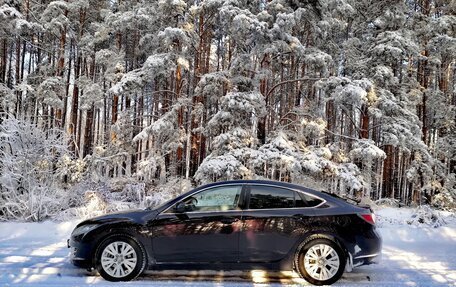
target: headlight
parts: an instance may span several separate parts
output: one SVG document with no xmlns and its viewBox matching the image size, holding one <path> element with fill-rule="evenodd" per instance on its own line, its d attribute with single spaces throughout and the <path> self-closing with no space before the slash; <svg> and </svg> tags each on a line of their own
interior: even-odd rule
<svg viewBox="0 0 456 287">
<path fill-rule="evenodd" d="M 87 224 L 89 225 L 84 225 L 76 228 L 76 229 L 73 230 L 72 235 L 75 236 L 82 235 L 80 234 L 85 234 L 92 230 L 98 226 L 97 224 Z"/>
</svg>

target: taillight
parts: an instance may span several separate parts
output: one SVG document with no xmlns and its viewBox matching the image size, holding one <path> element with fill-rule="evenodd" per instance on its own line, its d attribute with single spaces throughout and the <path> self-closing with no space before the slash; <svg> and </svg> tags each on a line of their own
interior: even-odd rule
<svg viewBox="0 0 456 287">
<path fill-rule="evenodd" d="M 359 216 L 367 222 L 373 225 L 375 225 L 375 214 L 371 213 L 367 213 L 369 214 L 358 214 Z"/>
</svg>

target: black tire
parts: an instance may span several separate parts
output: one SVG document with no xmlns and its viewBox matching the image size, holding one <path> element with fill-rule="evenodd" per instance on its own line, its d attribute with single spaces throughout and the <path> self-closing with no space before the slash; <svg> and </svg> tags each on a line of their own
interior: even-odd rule
<svg viewBox="0 0 456 287">
<path fill-rule="evenodd" d="M 146 264 L 146 254 L 144 249 L 140 243 L 133 237 L 128 235 L 120 234 L 115 234 L 108 237 L 101 242 L 98 247 L 95 254 L 95 265 L 97 270 L 102 277 L 106 280 L 115 282 L 122 281 L 129 281 L 134 279 L 140 275 L 144 271 Z M 127 244 L 131 246 L 136 254 L 136 259 L 137 259 L 132 271 L 128 271 L 130 272 L 124 276 L 111 276 L 112 271 L 104 269 L 101 262 L 101 258 L 106 248 L 112 244 L 117 242 L 122 242 Z M 125 267 L 125 265 L 122 266 Z"/>
<path fill-rule="evenodd" d="M 346 257 L 345 253 L 339 244 L 329 239 L 325 238 L 315 238 L 317 239 L 312 239 L 305 242 L 300 245 L 295 256 L 295 267 L 300 276 L 310 283 L 318 286 L 323 285 L 330 285 L 334 283 L 340 279 L 344 272 L 345 267 L 346 263 Z M 339 266 L 333 270 L 337 270 L 335 274 L 328 278 L 321 280 L 315 277 L 316 274 L 320 274 L 323 272 L 320 267 L 315 270 L 315 272 L 311 272 L 313 276 L 308 271 L 305 266 L 304 260 L 307 253 L 312 247 L 317 248 L 322 245 L 326 245 L 332 248 L 337 254 L 332 260 L 338 260 Z M 333 273 L 332 267 L 328 265 L 322 264 L 328 268 Z M 326 258 L 330 259 L 333 257 L 329 254 Z"/>
</svg>

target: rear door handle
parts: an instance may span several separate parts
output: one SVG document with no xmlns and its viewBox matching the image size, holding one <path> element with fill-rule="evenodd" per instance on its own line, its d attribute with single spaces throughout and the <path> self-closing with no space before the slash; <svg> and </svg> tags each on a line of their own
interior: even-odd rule
<svg viewBox="0 0 456 287">
<path fill-rule="evenodd" d="M 220 220 L 221 223 L 226 224 L 231 224 L 238 221 L 240 219 L 236 218 L 224 218 Z"/>
</svg>

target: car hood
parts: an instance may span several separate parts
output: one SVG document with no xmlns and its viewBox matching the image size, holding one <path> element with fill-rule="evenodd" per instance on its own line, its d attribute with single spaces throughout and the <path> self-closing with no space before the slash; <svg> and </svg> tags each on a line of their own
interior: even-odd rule
<svg viewBox="0 0 456 287">
<path fill-rule="evenodd" d="M 131 210 L 120 212 L 108 214 L 92 218 L 84 221 L 80 223 L 77 227 L 88 224 L 101 224 L 119 222 L 129 222 L 134 223 L 143 224 L 156 217 L 158 212 L 155 210 L 149 210 L 140 209 L 136 210 Z"/>
</svg>

